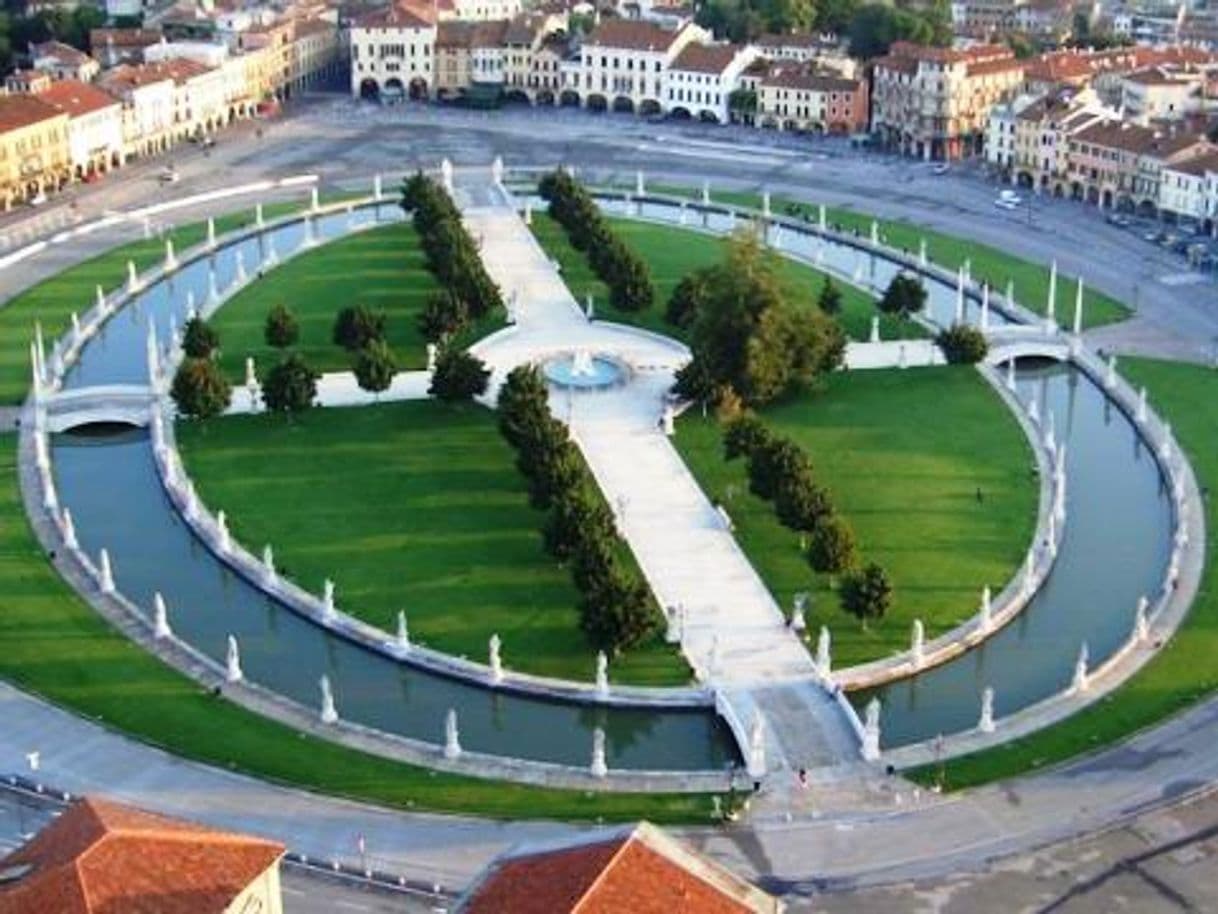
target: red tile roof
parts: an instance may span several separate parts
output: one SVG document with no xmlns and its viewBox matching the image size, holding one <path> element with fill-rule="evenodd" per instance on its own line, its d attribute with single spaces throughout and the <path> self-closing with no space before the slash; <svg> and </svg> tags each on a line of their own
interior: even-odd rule
<svg viewBox="0 0 1218 914">
<path fill-rule="evenodd" d="M 676 70 L 720 74 L 733 62 L 739 52 L 739 48 L 733 45 L 711 45 L 689 44 L 681 51 L 670 66 L 670 70 Z"/>
<path fill-rule="evenodd" d="M 434 16 L 431 11 L 416 4 L 408 6 L 404 4 L 395 3 L 384 9 L 371 12 L 358 17 L 354 23 L 355 27 L 366 29 L 376 28 L 395 29 L 426 29 L 434 26 Z"/>
<path fill-rule="evenodd" d="M 601 22 L 586 39 L 585 45 L 639 51 L 666 51 L 678 37 L 680 30 L 668 30 L 653 22 L 621 19 L 606 19 Z"/>
<path fill-rule="evenodd" d="M 70 117 L 79 117 L 106 108 L 120 105 L 119 101 L 108 93 L 90 84 L 75 80 L 62 80 L 53 83 L 48 89 L 38 93 L 38 98 L 50 104 Z"/>
<path fill-rule="evenodd" d="M 0 95 L 0 133 L 27 127 L 58 116 L 60 112 L 53 106 L 33 96 L 21 94 Z"/>
<path fill-rule="evenodd" d="M 273 842 L 214 830 L 88 797 L 76 803 L 21 848 L 0 862 L 0 868 L 30 866 L 28 873 L 0 885 L 0 914 L 31 914 L 35 912 L 73 914 L 221 914 L 246 887 L 279 860 L 285 848 Z"/>
<path fill-rule="evenodd" d="M 717 865 L 698 856 L 644 822 L 629 832 L 604 841 L 510 858 L 494 866 L 457 908 L 465 914 L 663 914 L 754 914 L 781 911 L 779 903 Z"/>
</svg>

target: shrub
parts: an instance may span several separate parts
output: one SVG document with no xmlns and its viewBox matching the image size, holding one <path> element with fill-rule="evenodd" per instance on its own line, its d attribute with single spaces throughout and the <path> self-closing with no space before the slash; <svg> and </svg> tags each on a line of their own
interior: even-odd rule
<svg viewBox="0 0 1218 914">
<path fill-rule="evenodd" d="M 780 480 L 775 495 L 775 508 L 777 517 L 782 524 L 796 531 L 807 532 L 816 530 L 824 518 L 832 514 L 833 506 L 827 490 L 812 479 L 810 470 L 804 469 Z"/>
<path fill-rule="evenodd" d="M 680 280 L 674 289 L 667 304 L 665 318 L 668 323 L 679 328 L 686 329 L 692 325 L 698 314 L 702 304 L 706 299 L 708 292 L 706 276 L 701 270 L 687 275 Z"/>
<path fill-rule="evenodd" d="M 418 330 L 428 342 L 441 342 L 464 329 L 470 320 L 468 310 L 463 301 L 450 290 L 445 290 L 430 295 L 417 319 Z"/>
<path fill-rule="evenodd" d="M 453 402 L 471 399 L 486 392 L 491 372 L 480 359 L 462 350 L 446 348 L 438 356 L 428 392 L 442 401 Z"/>
<path fill-rule="evenodd" d="M 975 364 L 981 362 L 988 354 L 988 343 L 983 333 L 975 327 L 965 324 L 955 324 L 943 330 L 936 336 L 936 341 L 948 362 L 952 364 Z"/>
<path fill-rule="evenodd" d="M 316 399 L 318 374 L 296 353 L 290 353 L 272 368 L 262 382 L 263 400 L 268 410 L 288 414 L 299 412 L 311 407 Z"/>
<path fill-rule="evenodd" d="M 921 311 L 925 307 L 927 291 L 917 277 L 904 273 L 899 273 L 893 278 L 877 306 L 882 312 L 907 318 Z"/>
<path fill-rule="evenodd" d="M 396 359 L 388 344 L 379 339 L 370 341 L 367 346 L 358 352 L 354 361 L 353 370 L 360 388 L 378 394 L 389 387 L 397 369 Z"/>
<path fill-rule="evenodd" d="M 868 620 L 882 618 L 891 606 L 893 593 L 891 584 L 885 571 L 876 563 L 869 563 L 864 567 L 847 575 L 843 582 L 841 592 L 842 605 L 845 610 L 858 618 L 865 626 Z"/>
<path fill-rule="evenodd" d="M 724 459 L 729 461 L 741 457 L 748 457 L 760 447 L 768 446 L 773 440 L 773 435 L 757 416 L 749 414 L 740 417 L 728 423 L 724 432 Z"/>
<path fill-rule="evenodd" d="M 267 344 L 275 348 L 283 349 L 294 345 L 299 337 L 299 324 L 293 312 L 283 303 L 274 305 L 267 316 L 264 328 L 264 338 Z"/>
<path fill-rule="evenodd" d="M 843 573 L 854 566 L 857 561 L 857 543 L 852 527 L 837 514 L 830 514 L 822 517 L 810 535 L 807 553 L 807 558 L 812 568 L 819 573 L 834 575 Z"/>
<path fill-rule="evenodd" d="M 170 394 L 180 415 L 205 420 L 223 413 L 231 402 L 231 386 L 218 367 L 210 358 L 187 357 L 178 368 L 171 386 Z"/>
<path fill-rule="evenodd" d="M 194 317 L 187 321 L 183 329 L 182 346 L 184 352 L 187 357 L 193 359 L 210 359 L 219 345 L 219 335 L 207 322 L 200 318 Z"/>
<path fill-rule="evenodd" d="M 836 315 L 840 313 L 842 306 L 842 294 L 840 290 L 830 277 L 826 275 L 817 299 L 818 306 L 822 312 L 828 315 Z"/>
<path fill-rule="evenodd" d="M 789 439 L 775 436 L 751 453 L 748 460 L 748 474 L 750 491 L 762 499 L 773 499 L 787 480 L 800 475 L 811 473 L 811 465 L 807 456 L 799 446 Z"/>
<path fill-rule="evenodd" d="M 363 305 L 344 307 L 339 313 L 335 322 L 332 335 L 333 342 L 352 352 L 366 348 L 372 340 L 383 339 L 387 320 L 383 313 L 375 312 Z"/>
</svg>

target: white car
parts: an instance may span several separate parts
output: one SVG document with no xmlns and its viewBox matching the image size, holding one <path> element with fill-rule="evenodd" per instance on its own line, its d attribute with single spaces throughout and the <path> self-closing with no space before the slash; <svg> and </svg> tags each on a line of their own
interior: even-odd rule
<svg viewBox="0 0 1218 914">
<path fill-rule="evenodd" d="M 999 198 L 1000 199 L 1012 202 L 1016 204 L 1020 203 L 1021 201 L 1019 194 L 1012 190 L 1006 189 L 1000 191 Z"/>
<path fill-rule="evenodd" d="M 167 168 L 160 173 L 159 180 L 162 183 L 175 183 L 180 180 L 180 176 L 176 170 L 171 168 Z"/>
<path fill-rule="evenodd" d="M 934 166 L 931 170 L 933 175 L 940 176 L 948 173 L 950 167 L 945 163 L 941 163 Z"/>
<path fill-rule="evenodd" d="M 1012 211 L 1018 209 L 1019 205 L 1018 200 L 1013 200 L 1000 197 L 994 201 L 994 205 L 999 208 Z"/>
<path fill-rule="evenodd" d="M 46 203 L 48 199 L 44 192 L 41 191 L 33 197 L 29 199 L 28 204 L 34 207 L 40 206 Z"/>
</svg>

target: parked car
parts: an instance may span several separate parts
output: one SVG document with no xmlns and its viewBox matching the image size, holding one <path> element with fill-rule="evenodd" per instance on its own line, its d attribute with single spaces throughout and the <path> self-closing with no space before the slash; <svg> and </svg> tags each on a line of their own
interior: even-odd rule
<svg viewBox="0 0 1218 914">
<path fill-rule="evenodd" d="M 29 199 L 28 203 L 30 206 L 37 207 L 46 203 L 48 198 L 44 192 L 40 191 L 39 193 Z"/>
<path fill-rule="evenodd" d="M 994 201 L 994 205 L 999 208 L 1010 211 L 1018 210 L 1019 205 L 1019 201 L 1000 197 Z"/>
<path fill-rule="evenodd" d="M 161 171 L 157 179 L 162 183 L 175 183 L 180 180 L 180 176 L 175 168 L 170 167 Z"/>
<path fill-rule="evenodd" d="M 1111 213 L 1105 218 L 1108 223 L 1118 227 L 1129 227 L 1132 221 L 1126 215 L 1119 213 Z"/>
<path fill-rule="evenodd" d="M 1143 235 L 1143 240 L 1153 243 L 1157 243 L 1163 235 L 1158 229 L 1151 229 Z"/>
<path fill-rule="evenodd" d="M 948 164 L 944 163 L 938 163 L 931 169 L 932 175 L 940 176 L 948 173 L 950 169 Z"/>
<path fill-rule="evenodd" d="M 1009 189 L 1005 189 L 1001 191 L 1000 190 L 999 199 L 1012 202 L 1018 205 L 1021 201 L 1020 195 L 1014 191 Z"/>
</svg>

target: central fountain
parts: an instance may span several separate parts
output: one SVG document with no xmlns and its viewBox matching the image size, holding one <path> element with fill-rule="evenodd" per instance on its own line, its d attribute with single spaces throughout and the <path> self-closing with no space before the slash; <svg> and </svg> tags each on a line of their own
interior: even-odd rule
<svg viewBox="0 0 1218 914">
<path fill-rule="evenodd" d="M 542 363 L 542 370 L 548 381 L 557 387 L 569 390 L 594 390 L 605 389 L 622 385 L 629 379 L 630 373 L 628 366 L 617 358 L 604 354 L 595 354 L 585 349 L 576 349 L 571 352 L 553 357 Z"/>
</svg>

